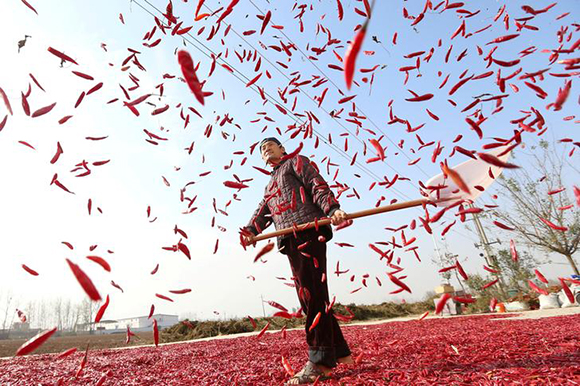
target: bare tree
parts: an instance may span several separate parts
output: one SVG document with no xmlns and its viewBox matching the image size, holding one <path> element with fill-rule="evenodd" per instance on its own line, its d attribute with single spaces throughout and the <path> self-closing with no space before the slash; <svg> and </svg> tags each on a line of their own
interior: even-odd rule
<svg viewBox="0 0 580 386">
<path fill-rule="evenodd" d="M 539 147 L 531 147 L 532 153 L 522 153 L 532 160 L 528 168 L 521 168 L 510 172 L 508 176 L 500 176 L 497 180 L 498 184 L 498 194 L 510 203 L 493 211 L 494 215 L 506 225 L 514 229 L 515 234 L 529 246 L 537 247 L 548 253 L 555 253 L 565 256 L 575 274 L 580 275 L 580 271 L 573 257 L 580 247 L 580 211 L 574 204 L 569 193 L 572 187 L 570 181 L 570 173 L 577 174 L 566 167 L 566 155 L 555 151 L 544 141 L 540 141 Z"/>
<path fill-rule="evenodd" d="M 11 314 L 10 311 L 12 307 L 13 296 L 10 290 L 9 290 L 5 292 L 3 297 L 1 296 L 2 294 L 0 293 L 0 304 L 4 304 L 2 311 L 3 311 L 2 330 L 6 330 L 8 326 L 9 327 L 10 327 L 9 318 Z"/>
</svg>

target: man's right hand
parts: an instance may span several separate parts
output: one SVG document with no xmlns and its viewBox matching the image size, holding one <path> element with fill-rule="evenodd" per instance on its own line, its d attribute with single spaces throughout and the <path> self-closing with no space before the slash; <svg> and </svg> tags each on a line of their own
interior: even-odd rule
<svg viewBox="0 0 580 386">
<path fill-rule="evenodd" d="M 246 229 L 241 229 L 240 232 L 240 241 L 241 245 L 245 248 L 245 247 L 250 245 L 255 246 L 256 242 L 255 240 L 255 236 L 251 232 Z"/>
<path fill-rule="evenodd" d="M 246 246 L 249 245 L 255 246 L 256 242 L 255 240 L 255 236 L 253 235 L 244 235 L 244 242 Z"/>
</svg>

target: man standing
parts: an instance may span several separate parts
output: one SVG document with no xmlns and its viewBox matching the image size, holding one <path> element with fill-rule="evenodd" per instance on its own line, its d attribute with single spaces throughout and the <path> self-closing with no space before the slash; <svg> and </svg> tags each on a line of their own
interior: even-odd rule
<svg viewBox="0 0 580 386">
<path fill-rule="evenodd" d="M 287 382 L 290 384 L 312 383 L 320 376 L 323 380 L 338 363 L 353 363 L 350 351 L 332 311 L 326 309 L 329 299 L 326 270 L 326 242 L 332 238 L 331 226 L 326 225 L 278 237 L 278 247 L 280 252 L 287 255 L 290 263 L 300 303 L 306 315 L 306 336 L 309 349 L 309 360 L 304 368 Z M 340 210 L 340 206 L 328 185 L 308 158 L 298 154 L 289 158 L 278 138 L 269 137 L 260 142 L 260 152 L 263 160 L 273 168 L 270 181 L 266 187 L 264 197 L 242 234 L 246 245 L 254 244 L 254 238 L 274 221 L 276 229 L 294 227 L 303 223 L 315 221 L 324 217 L 330 217 L 333 225 L 337 225 L 346 220 L 346 213 Z"/>
</svg>

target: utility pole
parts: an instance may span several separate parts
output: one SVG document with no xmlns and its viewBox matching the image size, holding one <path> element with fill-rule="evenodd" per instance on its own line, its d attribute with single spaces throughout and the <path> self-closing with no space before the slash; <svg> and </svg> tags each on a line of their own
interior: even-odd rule
<svg viewBox="0 0 580 386">
<path fill-rule="evenodd" d="M 475 244 L 476 248 L 483 247 L 484 251 L 483 255 L 487 265 L 496 270 L 499 271 L 500 269 L 498 261 L 491 248 L 491 245 L 496 244 L 502 244 L 499 240 L 491 242 L 488 239 L 484 229 L 477 213 L 473 213 L 473 221 L 475 225 L 478 235 L 480 239 L 480 244 Z M 506 295 L 505 288 L 505 284 L 502 277 L 501 273 L 497 275 L 500 291 L 505 298 Z M 474 208 L 473 204 L 469 204 L 469 208 Z"/>
<path fill-rule="evenodd" d="M 261 293 L 261 303 L 263 311 L 263 315 L 264 319 L 266 317 L 264 303 L 263 295 Z"/>
</svg>

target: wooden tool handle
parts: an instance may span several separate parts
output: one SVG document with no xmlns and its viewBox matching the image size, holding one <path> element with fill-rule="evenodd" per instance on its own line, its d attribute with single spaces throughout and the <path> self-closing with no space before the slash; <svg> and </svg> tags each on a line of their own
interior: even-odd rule
<svg viewBox="0 0 580 386">
<path fill-rule="evenodd" d="M 432 201 L 426 198 L 403 202 L 394 204 L 360 211 L 347 214 L 346 219 L 354 219 L 397 210 L 419 206 Z M 259 235 L 252 239 L 256 242 L 274 237 L 281 236 L 295 232 L 293 227 L 290 227 Z M 296 226 L 296 232 L 316 227 L 316 222 L 310 222 L 302 224 Z M 332 221 L 328 218 L 318 220 L 318 226 L 328 225 Z"/>
</svg>

